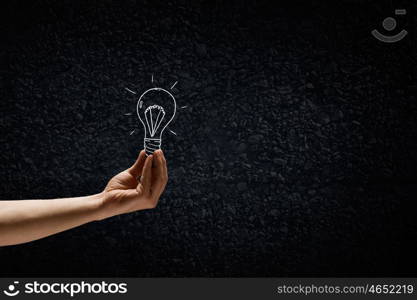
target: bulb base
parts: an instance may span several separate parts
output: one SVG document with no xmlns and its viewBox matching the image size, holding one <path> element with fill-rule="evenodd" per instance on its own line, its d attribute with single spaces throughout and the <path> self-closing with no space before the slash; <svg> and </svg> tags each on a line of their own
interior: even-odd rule
<svg viewBox="0 0 417 300">
<path fill-rule="evenodd" d="M 147 155 L 149 155 L 153 154 L 153 152 L 159 149 L 160 149 L 161 143 L 161 139 L 145 138 L 144 141 L 144 148 Z"/>
</svg>

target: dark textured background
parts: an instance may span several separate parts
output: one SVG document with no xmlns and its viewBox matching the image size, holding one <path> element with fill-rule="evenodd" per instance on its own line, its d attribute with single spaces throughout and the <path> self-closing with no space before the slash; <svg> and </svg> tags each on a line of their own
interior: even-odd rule
<svg viewBox="0 0 417 300">
<path fill-rule="evenodd" d="M 0 248 L 0 276 L 315 276 L 385 276 L 416 275 L 416 180 L 417 160 L 416 5 L 409 1 L 350 1 L 180 1 L 1 1 L 0 72 L 0 199 L 50 198 L 87 195 L 101 191 L 109 178 L 133 162 L 143 142 L 143 130 L 136 116 L 123 116 L 134 111 L 137 98 L 126 91 L 127 87 L 140 93 L 152 86 L 151 75 L 155 76 L 155 85 L 168 88 L 178 80 L 174 93 L 179 106 L 189 106 L 179 111 L 175 123 L 170 127 L 178 136 L 166 132 L 163 145 L 169 165 L 170 181 L 157 209 L 120 216 L 27 244 Z M 381 20 L 393 14 L 395 8 L 408 8 L 407 16 L 397 17 L 398 27 L 408 29 L 409 35 L 398 44 L 383 44 L 369 34 L 373 28 L 381 29 Z"/>
</svg>

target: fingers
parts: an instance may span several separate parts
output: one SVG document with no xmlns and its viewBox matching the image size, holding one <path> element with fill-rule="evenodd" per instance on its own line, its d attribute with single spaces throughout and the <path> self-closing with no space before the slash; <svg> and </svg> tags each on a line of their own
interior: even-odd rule
<svg viewBox="0 0 417 300">
<path fill-rule="evenodd" d="M 133 165 L 128 170 L 129 173 L 136 178 L 137 177 L 141 175 L 144 163 L 146 159 L 146 154 L 144 150 L 142 150 L 139 155 L 137 159 Z"/>
<path fill-rule="evenodd" d="M 140 183 L 139 183 L 137 188 L 138 192 L 142 191 L 145 195 L 149 194 L 151 190 L 152 174 L 152 164 L 154 156 L 153 155 L 149 155 L 145 160 L 143 167 L 142 172 Z"/>
<path fill-rule="evenodd" d="M 163 171 L 165 178 L 166 184 L 168 180 L 168 176 L 167 165 L 165 157 L 162 151 L 161 150 L 162 156 L 163 167 Z"/>
<path fill-rule="evenodd" d="M 154 159 L 154 164 L 155 168 L 152 170 L 154 175 L 151 190 L 153 198 L 157 200 L 161 195 L 164 190 L 167 183 L 167 178 L 168 180 L 166 161 L 163 154 L 162 150 L 157 150 L 154 154 L 155 158 Z"/>
</svg>

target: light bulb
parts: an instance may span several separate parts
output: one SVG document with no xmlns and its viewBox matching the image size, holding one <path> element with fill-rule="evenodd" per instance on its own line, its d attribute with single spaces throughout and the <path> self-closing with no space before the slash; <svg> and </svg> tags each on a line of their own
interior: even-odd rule
<svg viewBox="0 0 417 300">
<path fill-rule="evenodd" d="M 152 88 L 145 91 L 140 97 L 137 103 L 137 114 L 139 119 L 142 123 L 145 131 L 144 140 L 144 148 L 147 155 L 151 154 L 156 150 L 161 148 L 162 135 L 167 126 L 174 118 L 176 111 L 176 101 L 173 95 L 165 89 L 159 88 Z"/>
</svg>

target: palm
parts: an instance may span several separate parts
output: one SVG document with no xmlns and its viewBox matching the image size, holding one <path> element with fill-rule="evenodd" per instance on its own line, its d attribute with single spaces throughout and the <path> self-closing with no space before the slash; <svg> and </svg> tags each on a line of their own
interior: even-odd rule
<svg viewBox="0 0 417 300">
<path fill-rule="evenodd" d="M 136 189 L 138 182 L 136 178 L 131 174 L 127 171 L 123 171 L 112 178 L 107 185 L 105 191 L 123 190 Z"/>
<path fill-rule="evenodd" d="M 127 210 L 135 210 L 135 207 L 139 204 L 137 200 L 140 200 L 141 196 L 143 196 L 143 190 L 141 186 L 133 175 L 127 170 L 118 174 L 111 179 L 107 185 L 105 189 L 107 201 L 120 204 L 123 206 L 127 206 L 131 208 Z M 133 203 L 137 204 L 132 206 Z"/>
</svg>

